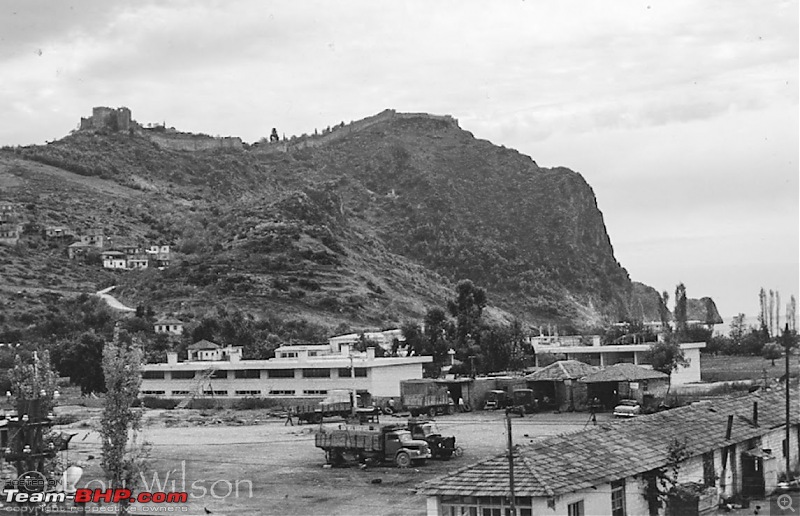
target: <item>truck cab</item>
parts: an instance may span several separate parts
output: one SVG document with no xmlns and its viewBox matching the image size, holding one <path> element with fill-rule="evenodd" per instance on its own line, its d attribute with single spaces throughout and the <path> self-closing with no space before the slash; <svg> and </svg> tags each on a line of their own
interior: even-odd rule
<svg viewBox="0 0 800 516">
<path fill-rule="evenodd" d="M 435 421 L 422 419 L 410 418 L 408 421 L 408 428 L 411 433 L 412 438 L 419 440 L 424 440 L 429 446 L 433 458 L 448 459 L 455 454 L 457 457 L 462 454 L 461 448 L 455 445 L 456 440 L 454 436 L 443 436 Z"/>
<path fill-rule="evenodd" d="M 418 461 L 423 461 L 431 457 L 431 453 L 428 444 L 425 440 L 418 440 L 414 439 L 409 431 L 405 430 L 393 430 L 385 433 L 385 459 L 389 461 L 393 459 L 397 466 L 402 468 L 407 467 L 413 462 Z"/>
</svg>

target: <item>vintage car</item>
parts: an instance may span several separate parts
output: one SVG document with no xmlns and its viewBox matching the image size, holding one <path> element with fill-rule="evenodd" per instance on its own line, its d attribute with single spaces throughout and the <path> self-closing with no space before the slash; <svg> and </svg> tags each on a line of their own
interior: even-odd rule
<svg viewBox="0 0 800 516">
<path fill-rule="evenodd" d="M 614 417 L 633 417 L 641 414 L 641 407 L 639 403 L 635 400 L 620 400 L 619 404 L 615 407 L 613 413 Z"/>
</svg>

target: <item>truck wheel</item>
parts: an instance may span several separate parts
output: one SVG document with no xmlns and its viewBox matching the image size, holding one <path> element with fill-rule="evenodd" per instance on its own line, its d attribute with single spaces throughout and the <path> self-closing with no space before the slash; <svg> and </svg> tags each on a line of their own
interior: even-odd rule
<svg viewBox="0 0 800 516">
<path fill-rule="evenodd" d="M 458 458 L 462 456 L 463 456 L 463 448 L 462 448 L 459 446 L 457 446 L 453 451 L 453 455 Z"/>
<path fill-rule="evenodd" d="M 436 407 L 430 407 L 427 412 L 428 416 L 432 418 L 436 416 L 437 415 L 437 411 Z"/>
<path fill-rule="evenodd" d="M 394 413 L 394 409 L 388 406 L 387 406 L 382 409 L 384 414 L 388 415 L 392 415 Z"/>
<path fill-rule="evenodd" d="M 318 424 L 323 422 L 323 416 L 321 413 L 317 413 L 312 416 L 311 421 L 313 423 Z"/>
<path fill-rule="evenodd" d="M 471 412 L 472 410 L 472 408 L 470 404 L 469 403 L 465 403 L 463 406 L 463 411 L 466 412 Z"/>
<path fill-rule="evenodd" d="M 418 417 L 420 414 L 421 413 L 417 410 L 412 409 L 410 412 L 412 417 Z"/>
<path fill-rule="evenodd" d="M 409 467 L 411 463 L 411 459 L 408 453 L 403 451 L 397 453 L 395 460 L 396 464 L 399 468 L 405 468 Z"/>
</svg>

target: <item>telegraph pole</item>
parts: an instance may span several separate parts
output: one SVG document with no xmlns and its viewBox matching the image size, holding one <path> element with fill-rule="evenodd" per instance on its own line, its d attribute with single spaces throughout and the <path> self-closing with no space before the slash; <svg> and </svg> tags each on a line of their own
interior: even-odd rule
<svg viewBox="0 0 800 516">
<path fill-rule="evenodd" d="M 508 451 L 509 476 L 510 498 L 510 516 L 516 516 L 515 491 L 514 472 L 512 431 L 512 427 L 510 415 L 510 412 L 507 408 L 506 413 L 507 439 Z"/>
<path fill-rule="evenodd" d="M 792 480 L 790 477 L 791 473 L 790 462 L 790 401 L 790 380 L 789 376 L 790 370 L 790 363 L 789 358 L 791 341 L 791 337 L 789 333 L 788 323 L 787 323 L 782 336 L 783 340 L 785 355 L 785 439 L 785 449 L 784 451 L 787 482 Z"/>
</svg>

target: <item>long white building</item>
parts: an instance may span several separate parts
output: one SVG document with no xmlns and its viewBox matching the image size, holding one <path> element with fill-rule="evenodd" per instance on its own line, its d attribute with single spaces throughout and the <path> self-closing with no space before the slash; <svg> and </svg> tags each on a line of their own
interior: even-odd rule
<svg viewBox="0 0 800 516">
<path fill-rule="evenodd" d="M 576 360 L 599 367 L 604 367 L 620 363 L 630 363 L 644 367 L 652 367 L 647 361 L 647 354 L 651 347 L 651 343 L 639 344 L 600 345 L 599 340 L 595 340 L 595 344 L 590 346 L 584 345 L 576 345 L 570 341 L 560 341 L 556 340 L 541 344 L 533 343 L 537 364 L 541 354 L 546 353 L 568 360 Z M 689 365 L 685 367 L 679 367 L 671 376 L 671 384 L 676 385 L 701 381 L 700 358 L 700 350 L 706 347 L 706 343 L 702 342 L 679 344 Z"/>
<path fill-rule="evenodd" d="M 168 353 L 167 363 L 145 364 L 142 368 L 141 394 L 162 397 L 182 397 L 193 394 L 227 397 L 265 396 L 323 396 L 333 389 L 346 389 L 367 392 L 375 397 L 400 397 L 400 380 L 422 378 L 422 364 L 433 361 L 431 356 L 405 357 L 376 357 L 373 347 L 364 352 L 352 351 L 349 345 L 319 345 L 285 346 L 277 349 L 275 358 L 267 360 L 246 360 L 241 357 L 242 347 L 221 347 L 205 340 L 189 347 L 189 360 L 179 362 L 177 353 Z"/>
</svg>

